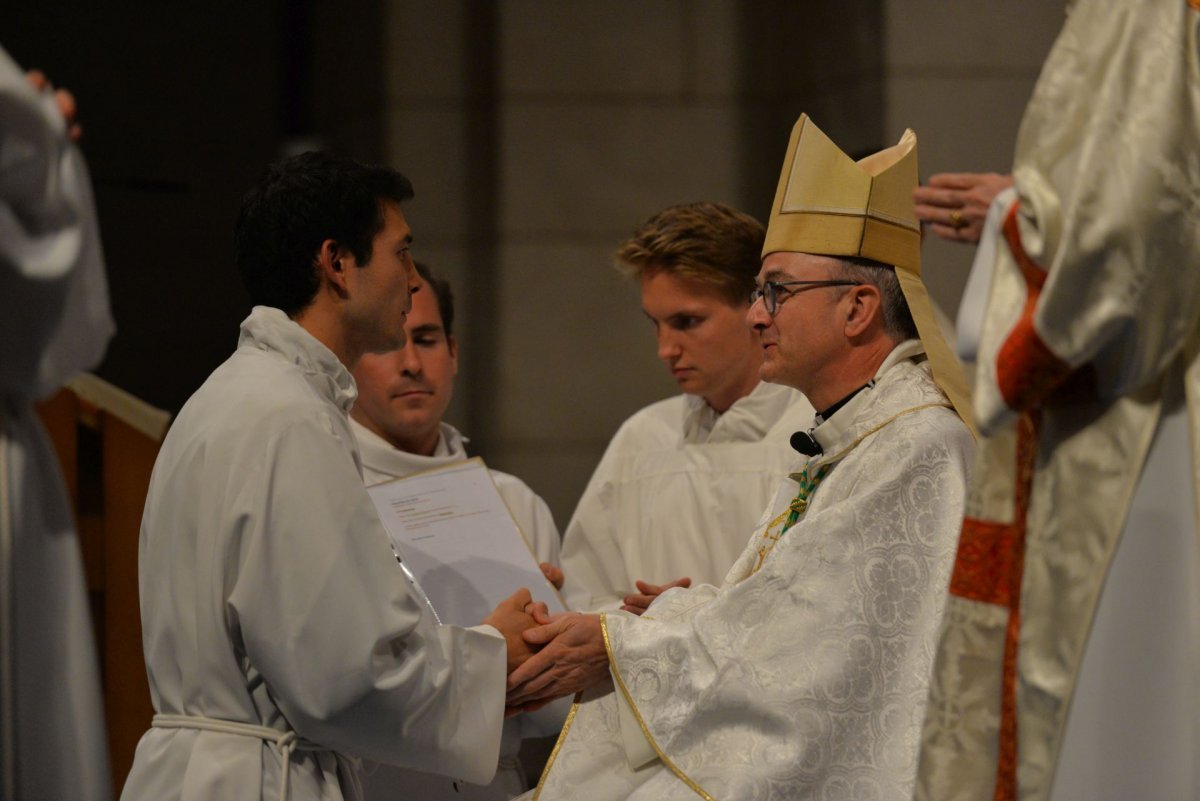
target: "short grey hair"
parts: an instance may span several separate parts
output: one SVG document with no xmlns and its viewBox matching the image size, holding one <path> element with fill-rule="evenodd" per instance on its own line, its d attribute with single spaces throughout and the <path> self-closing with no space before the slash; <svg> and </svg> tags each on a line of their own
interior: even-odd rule
<svg viewBox="0 0 1200 801">
<path fill-rule="evenodd" d="M 918 338 L 918 333 L 909 308 L 895 273 L 895 267 L 864 258 L 837 258 L 843 278 L 875 286 L 880 292 L 884 326 L 884 331 L 898 343 L 905 340 Z"/>
</svg>

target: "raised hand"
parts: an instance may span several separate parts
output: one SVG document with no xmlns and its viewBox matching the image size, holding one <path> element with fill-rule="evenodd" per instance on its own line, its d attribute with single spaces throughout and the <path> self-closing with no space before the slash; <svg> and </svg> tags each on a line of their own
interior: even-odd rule
<svg viewBox="0 0 1200 801">
<path fill-rule="evenodd" d="M 66 124 L 69 137 L 72 141 L 77 142 L 82 138 L 82 127 L 77 121 L 77 104 L 71 92 L 62 88 L 55 90 L 47 77 L 42 71 L 34 69 L 26 72 L 26 80 L 38 92 L 54 91 L 55 103 Z"/>
<path fill-rule="evenodd" d="M 926 186 L 918 186 L 913 193 L 917 217 L 939 236 L 947 240 L 974 243 L 978 243 L 989 206 L 996 195 L 1014 184 L 1011 176 L 992 173 L 942 173 L 931 176 Z"/>
</svg>

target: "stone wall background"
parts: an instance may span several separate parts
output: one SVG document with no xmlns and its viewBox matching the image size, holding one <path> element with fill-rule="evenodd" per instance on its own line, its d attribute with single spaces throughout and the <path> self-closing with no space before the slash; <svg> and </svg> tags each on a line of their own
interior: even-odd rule
<svg viewBox="0 0 1200 801">
<path fill-rule="evenodd" d="M 631 412 L 675 390 L 656 358 L 651 329 L 641 316 L 636 290 L 611 269 L 611 252 L 634 227 L 665 205 L 703 199 L 724 201 L 765 218 L 791 125 L 803 110 L 850 153 L 878 149 L 912 126 L 920 137 L 922 171 L 1007 169 L 1020 114 L 1063 17 L 1063 0 L 841 0 L 591 0 L 357 0 L 335 5 L 303 0 L 279 3 L 125 4 L 106 8 L 80 0 L 53 4 L 11 3 L 1 44 L 24 66 L 40 66 L 80 98 L 119 328 L 100 374 L 160 406 L 174 411 L 236 344 L 236 324 L 249 310 L 232 267 L 231 230 L 238 199 L 264 164 L 284 152 L 317 144 L 397 166 L 413 180 L 418 194 L 409 211 L 418 254 L 456 286 L 462 368 L 451 416 L 491 465 L 518 474 L 547 499 L 562 527 L 611 434 Z M 937 302 L 953 314 L 971 257 L 969 249 L 930 240 L 924 270 Z"/>
<path fill-rule="evenodd" d="M 420 44 L 388 50 L 387 159 L 410 173 L 419 190 L 410 215 L 419 237 L 417 251 L 458 286 L 464 317 L 459 339 L 465 361 L 452 414 L 490 464 L 520 476 L 545 496 L 562 527 L 610 436 L 629 413 L 674 391 L 656 356 L 651 331 L 641 314 L 636 289 L 612 270 L 611 252 L 639 223 L 669 204 L 705 199 L 728 202 L 766 220 L 791 125 L 804 110 L 849 153 L 873 150 L 894 142 L 907 126 L 920 135 L 922 174 L 946 170 L 1004 170 L 1010 160 L 1018 120 L 1063 15 L 1061 3 L 1028 0 L 947 4 L 926 0 L 857 0 L 841 3 L 710 0 L 609 0 L 597 3 L 514 0 L 498 3 L 391 0 L 391 27 L 404 42 L 404 32 L 421 30 Z M 972 254 L 966 247 L 928 242 L 926 274 L 937 302 L 953 314 Z"/>
</svg>

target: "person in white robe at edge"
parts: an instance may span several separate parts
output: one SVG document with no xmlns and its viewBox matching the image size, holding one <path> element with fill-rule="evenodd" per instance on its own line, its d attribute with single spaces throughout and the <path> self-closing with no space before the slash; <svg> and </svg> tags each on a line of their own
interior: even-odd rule
<svg viewBox="0 0 1200 801">
<path fill-rule="evenodd" d="M 1200 583 L 1200 565 L 1195 538 L 1194 493 L 1178 486 L 1189 465 L 1188 407 L 1177 394 L 1170 396 L 1130 507 L 1120 545 L 1115 551 L 1091 625 L 1063 733 L 1050 798 L 1055 800 L 1195 797 L 1200 775 L 1189 758 L 1198 736 L 1196 670 L 1197 615 L 1195 601 Z M 948 240 L 977 246 L 957 320 L 959 356 L 969 363 L 976 362 L 998 250 L 1004 246 L 1002 225 L 1017 196 L 1012 175 L 991 173 L 948 173 L 931 175 L 927 185 L 914 190 L 917 215 L 934 233 Z M 1179 632 L 1174 638 L 1138 634 L 1150 630 Z M 1082 506 L 1091 503 L 1087 491 L 1077 495 Z"/>
<path fill-rule="evenodd" d="M 778 478 L 796 457 L 786 437 L 811 425 L 813 409 L 795 389 L 759 380 L 762 351 L 744 316 L 759 266 L 765 228 L 756 219 L 720 203 L 702 202 L 669 207 L 647 220 L 616 252 L 617 268 L 638 281 L 643 311 L 654 327 L 659 355 L 683 393 L 641 409 L 621 425 L 592 476 L 564 533 L 563 554 L 566 599 L 573 609 L 610 610 L 620 607 L 625 597 L 640 607 L 669 586 L 719 582 L 740 552 L 760 512 L 772 497 Z"/>
<path fill-rule="evenodd" d="M 73 97 L 64 90 L 54 90 L 41 72 L 26 73 L 0 48 L 0 799 L 69 799 L 103 801 L 112 795 L 99 673 L 83 566 L 72 513 L 56 455 L 34 409 L 35 400 L 49 396 L 75 375 L 98 364 L 114 331 L 96 214 L 86 163 L 74 142 L 81 136 Z"/>
<path fill-rule="evenodd" d="M 1028 664 L 1028 696 L 1016 696 L 1019 763 L 1010 782 L 1021 799 L 1200 799 L 1200 682 L 1200 551 L 1196 537 L 1200 409 L 1197 357 L 1196 209 L 1200 174 L 1179 167 L 1195 161 L 1200 142 L 1200 65 L 1196 58 L 1200 5 L 1151 0 L 1119 4 L 1073 1 L 1021 125 L 1011 173 L 939 173 L 913 192 L 918 216 L 938 236 L 978 246 L 958 314 L 959 354 L 982 365 L 975 379 L 987 391 L 1003 372 L 1033 374 L 1034 359 L 995 359 L 995 344 L 1028 318 L 1045 351 L 1083 374 L 1098 374 L 1081 398 L 1043 393 L 1021 407 L 1038 407 L 1041 417 L 1035 487 L 1055 488 L 1027 511 L 1026 564 L 1055 563 L 1055 582 L 1036 579 L 1039 567 L 1024 567 L 1020 626 L 1043 620 L 1052 637 L 1021 634 L 1015 665 Z M 959 719 L 988 736 L 980 700 L 993 698 L 994 659 L 964 659 L 962 645 L 981 638 L 943 641 L 946 676 L 955 676 L 949 715 L 930 715 L 918 795 L 936 799 L 995 796 L 994 762 L 960 758 L 966 738 L 946 735 Z M 1021 314 L 1027 295 L 1011 289 L 1009 260 L 1019 251 L 1045 275 L 1045 284 Z M 1066 435 L 1056 431 L 1054 419 L 1073 421 Z M 993 404 L 980 419 L 1000 418 Z M 1054 514 L 1038 514 L 1039 503 Z"/>
<path fill-rule="evenodd" d="M 911 799 L 933 647 L 944 605 L 974 444 L 971 430 L 960 415 L 969 401 L 961 369 L 942 338 L 919 273 L 920 236 L 911 198 L 917 175 L 915 134 L 907 130 L 898 144 L 855 163 L 802 115 L 792 133 L 767 232 L 758 284 L 748 316 L 763 349 L 762 378 L 802 390 L 820 411 L 804 445 L 809 454 L 794 465 L 723 584 L 671 589 L 654 600 L 642 617 L 622 611 L 593 614 L 566 613 L 523 635 L 530 643 L 546 645 L 509 677 L 509 706 L 516 711 L 568 692 L 584 691 L 533 798 L 557 799 L 866 799 L 904 801 Z"/>
<path fill-rule="evenodd" d="M 183 407 L 163 444 L 152 475 L 141 531 L 139 577 L 144 643 L 155 718 L 138 746 L 122 799 L 335 799 L 359 797 L 357 757 L 452 775 L 477 783 L 488 783 L 496 770 L 504 706 L 504 675 L 529 654 L 518 633 L 531 624 L 528 590 L 519 590 L 476 627 L 438 626 L 407 585 L 362 480 L 360 459 L 347 415 L 357 392 L 348 368 L 364 353 L 390 351 L 403 344 L 411 291 L 417 285 L 410 254 L 412 235 L 400 204 L 412 196 L 411 184 L 398 172 L 312 151 L 272 165 L 242 202 L 235 233 L 237 265 L 255 308 L 242 323 L 238 347 Z"/>
<path fill-rule="evenodd" d="M 454 298 L 451 285 L 420 262 L 414 263 L 420 280 L 405 324 L 406 344 L 390 353 L 365 353 L 351 369 L 359 393 L 351 412 L 351 426 L 360 447 L 364 480 L 368 486 L 466 460 L 467 438 L 443 419 L 453 395 L 458 366 L 458 342 L 453 332 Z M 364 769 L 363 788 L 366 801 L 420 799 L 507 800 L 531 787 L 518 755 L 522 738 L 557 735 L 570 703 L 561 703 L 505 722 L 497 774 L 487 787 L 452 782 L 445 777 L 383 765 Z M 489 470 L 497 488 L 549 580 L 561 589 L 562 571 L 557 567 L 560 537 L 547 504 L 519 478 L 496 470 Z"/>
</svg>

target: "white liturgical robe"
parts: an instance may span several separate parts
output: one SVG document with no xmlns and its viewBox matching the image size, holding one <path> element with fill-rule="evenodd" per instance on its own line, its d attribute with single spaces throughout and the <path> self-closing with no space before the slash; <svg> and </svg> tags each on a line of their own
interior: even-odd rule
<svg viewBox="0 0 1200 801">
<path fill-rule="evenodd" d="M 114 329 L 87 166 L 67 135 L 64 120 L 50 93 L 39 94 L 27 82 L 21 69 L 0 48 L 0 798 L 100 800 L 112 797 L 98 672 L 82 562 L 71 509 L 56 456 L 34 410 L 34 401 L 55 391 L 75 375 L 99 363 Z"/>
<path fill-rule="evenodd" d="M 159 716 L 173 714 L 142 737 L 122 798 L 133 800 L 280 798 L 286 780 L 289 799 L 337 799 L 356 794 L 355 770 L 342 754 L 435 771 L 481 783 L 489 782 L 496 767 L 504 702 L 505 642 L 490 625 L 468 629 L 436 625 L 410 593 L 361 478 L 358 453 L 346 413 L 356 396 L 353 379 L 334 354 L 278 310 L 258 306 L 243 323 L 238 348 L 185 405 L 165 440 L 153 473 L 141 533 L 139 572 L 145 653 L 154 707 Z M 249 733 L 206 729 L 203 718 L 261 727 L 283 738 L 292 732 L 304 741 L 295 751 Z"/>
<path fill-rule="evenodd" d="M 363 785 L 366 801 L 391 801 L 455 799 L 459 801 L 499 801 L 513 797 L 528 788 L 529 782 L 517 758 L 521 741 L 524 737 L 545 737 L 559 733 L 569 704 L 556 702 L 535 713 L 524 714 L 505 721 L 500 749 L 500 761 L 496 776 L 486 788 L 452 782 L 449 778 L 382 765 L 365 771 Z M 466 440 L 457 429 L 444 422 L 440 424 L 440 435 L 433 455 L 426 456 L 399 450 L 352 418 L 351 425 L 359 444 L 365 482 L 368 486 L 467 460 Z M 538 560 L 557 565 L 559 561 L 559 534 L 547 504 L 516 476 L 489 469 L 498 491 Z"/>
<path fill-rule="evenodd" d="M 1200 2 L 1076 0 L 1043 70 L 1022 121 L 1014 161 L 1015 191 L 992 210 L 1002 235 L 978 283 L 988 298 L 980 310 L 975 406 L 981 441 L 934 670 L 916 792 L 921 801 L 1118 801 L 1200 798 L 1200 622 L 1196 479 L 1200 474 L 1200 71 Z"/>
<path fill-rule="evenodd" d="M 602 615 L 615 690 L 578 704 L 535 797 L 549 801 L 567 799 L 653 801 L 680 799 L 910 801 L 913 785 L 918 737 L 925 707 L 933 645 L 942 612 L 973 449 L 973 437 L 922 364 L 913 361 L 921 346 L 916 341 L 900 344 L 880 369 L 875 386 L 865 389 L 813 432 L 825 453 L 794 464 L 811 478 L 830 466 L 795 525 L 781 535 L 781 528 L 805 475 L 787 478 L 722 586 L 667 591 L 639 618 L 621 611 Z"/>
<path fill-rule="evenodd" d="M 760 382 L 751 394 L 739 400 L 719 416 L 698 396 L 682 395 L 652 404 L 629 418 L 614 436 L 585 490 L 563 537 L 564 594 L 570 607 L 582 610 L 617 609 L 639 579 L 659 584 L 687 576 L 696 584 L 720 582 L 741 551 L 759 514 L 771 498 L 780 478 L 797 458 L 788 441 L 791 433 L 811 427 L 814 411 L 802 394 L 790 388 Z"/>
</svg>

